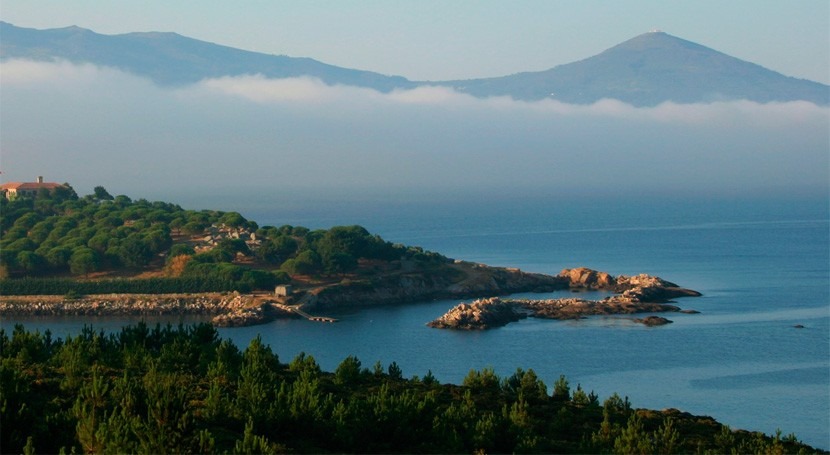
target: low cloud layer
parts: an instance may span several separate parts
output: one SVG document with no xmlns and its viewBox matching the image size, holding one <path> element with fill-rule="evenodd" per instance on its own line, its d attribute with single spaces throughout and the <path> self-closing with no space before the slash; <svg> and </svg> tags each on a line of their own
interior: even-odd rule
<svg viewBox="0 0 830 455">
<path fill-rule="evenodd" d="M 477 99 L 442 87 L 426 87 L 384 94 L 366 89 L 327 85 L 312 79 L 271 80 L 258 76 L 212 79 L 181 89 L 158 88 L 147 81 L 115 70 L 69 64 L 10 61 L 0 64 L 0 125 L 4 181 L 46 176 L 48 180 L 69 181 L 83 194 L 100 184 L 117 193 L 166 199 L 173 192 L 213 195 L 234 191 L 262 192 L 345 191 L 535 191 L 664 193 L 668 192 L 743 193 L 758 191 L 827 191 L 830 110 L 804 102 L 761 104 L 743 101 L 693 105 L 664 104 L 651 108 L 637 108 L 609 99 L 590 105 L 568 105 L 556 101 L 522 102 L 506 98 Z"/>
</svg>

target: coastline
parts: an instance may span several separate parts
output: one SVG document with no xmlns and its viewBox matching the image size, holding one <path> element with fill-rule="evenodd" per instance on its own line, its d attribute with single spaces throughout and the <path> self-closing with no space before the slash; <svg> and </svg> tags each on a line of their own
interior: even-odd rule
<svg viewBox="0 0 830 455">
<path fill-rule="evenodd" d="M 288 297 L 279 297 L 269 293 L 243 294 L 238 292 L 183 294 L 115 294 L 91 295 L 75 298 L 51 295 L 31 296 L 0 296 L 0 316 L 90 316 L 193 315 L 212 316 L 211 324 L 221 327 L 237 327 L 263 324 L 278 318 L 304 318 L 317 321 L 334 322 L 330 317 L 308 315 L 334 308 L 404 304 L 441 299 L 457 299 L 480 298 L 473 306 L 462 304 L 450 310 L 444 317 L 430 323 L 435 328 L 488 328 L 502 325 L 527 316 L 556 319 L 583 317 L 592 314 L 613 314 L 667 311 L 681 311 L 677 307 L 662 305 L 674 297 L 699 296 L 698 292 L 683 288 L 659 278 L 646 275 L 614 277 L 606 273 L 586 268 L 565 269 L 558 275 L 546 275 L 458 261 L 454 266 L 466 272 L 464 280 L 456 281 L 443 276 L 420 274 L 389 276 L 373 283 L 345 282 L 298 291 Z M 578 290 L 600 289 L 611 290 L 619 294 L 599 301 L 583 301 L 579 299 L 559 299 L 555 301 L 536 301 L 500 300 L 498 296 L 526 292 L 546 292 L 565 289 Z M 499 309 L 499 318 L 505 322 L 494 323 L 493 315 L 481 316 Z M 509 311 L 503 311 L 503 303 L 509 304 Z M 459 312 L 475 312 L 462 317 Z"/>
</svg>

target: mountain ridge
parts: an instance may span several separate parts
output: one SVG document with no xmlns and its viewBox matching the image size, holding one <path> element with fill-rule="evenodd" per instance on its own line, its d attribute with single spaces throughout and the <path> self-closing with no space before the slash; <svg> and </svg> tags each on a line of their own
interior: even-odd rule
<svg viewBox="0 0 830 455">
<path fill-rule="evenodd" d="M 91 63 L 118 68 L 151 79 L 161 86 L 177 86 L 195 83 L 208 78 L 249 74 L 261 74 L 267 77 L 278 78 L 313 76 L 328 84 L 341 84 L 367 87 L 386 92 L 396 88 L 408 88 L 413 84 L 401 77 L 387 76 L 372 72 L 338 67 L 309 58 L 267 54 L 243 50 L 191 38 L 172 32 L 136 32 L 114 35 L 103 35 L 78 26 L 41 30 L 22 28 L 0 20 L 0 59 L 27 58 L 38 60 L 64 59 L 74 63 Z"/>
<path fill-rule="evenodd" d="M 652 106 L 665 102 L 684 104 L 746 99 L 762 103 L 804 100 L 823 106 L 830 104 L 830 86 L 816 82 L 787 76 L 696 43 L 658 31 L 642 34 L 611 47 L 596 55 L 541 71 L 523 72 L 498 77 L 444 81 L 413 81 L 403 77 L 335 66 L 306 57 L 267 54 L 243 50 L 191 38 L 172 32 L 134 32 L 116 35 L 105 35 L 77 26 L 41 30 L 19 27 L 0 20 L 0 59 L 21 58 L 39 60 L 63 59 L 75 63 L 89 63 L 117 68 L 152 80 L 161 86 L 181 86 L 211 78 L 259 74 L 269 78 L 314 77 L 329 85 L 345 85 L 369 88 L 385 93 L 422 86 L 444 86 L 477 97 L 508 96 L 518 100 L 531 101 L 550 99 L 573 104 L 590 104 L 603 99 L 616 99 L 635 106 Z"/>
</svg>

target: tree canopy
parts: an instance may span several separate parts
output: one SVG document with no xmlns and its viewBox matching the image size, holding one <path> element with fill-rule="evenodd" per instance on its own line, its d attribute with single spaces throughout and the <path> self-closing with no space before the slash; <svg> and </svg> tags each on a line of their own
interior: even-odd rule
<svg viewBox="0 0 830 455">
<path fill-rule="evenodd" d="M 490 369 L 471 371 L 462 385 L 439 384 L 431 374 L 405 379 L 400 367 L 393 361 L 386 371 L 378 362 L 372 371 L 351 355 L 332 373 L 322 371 L 312 356 L 303 352 L 287 364 L 258 336 L 242 351 L 208 325 L 152 327 L 140 323 L 107 335 L 89 328 L 63 340 L 16 326 L 10 334 L 0 328 L 0 452 L 5 453 L 282 453 L 461 453 L 506 452 L 567 453 L 777 453 L 814 451 L 790 436 L 734 431 L 708 417 L 698 417 L 675 410 L 654 411 L 634 408 L 616 393 L 601 403 L 593 392 L 584 399 L 551 394 L 543 381 L 529 368 L 502 379 Z M 562 376 L 559 389 L 568 381 Z"/>
<path fill-rule="evenodd" d="M 7 278 L 40 278 L 73 276 L 82 279 L 114 273 L 136 275 L 149 270 L 163 271 L 170 278 L 200 277 L 207 280 L 236 282 L 231 288 L 239 290 L 264 289 L 290 280 L 290 276 L 338 276 L 357 272 L 362 263 L 384 264 L 383 269 L 390 270 L 403 258 L 422 264 L 447 261 L 443 256 L 420 249 L 391 243 L 359 226 L 336 226 L 329 229 L 312 230 L 299 226 L 259 226 L 239 213 L 208 210 L 187 210 L 175 204 L 141 199 L 134 200 L 124 195 L 112 196 L 104 187 L 96 186 L 92 195 L 80 197 L 67 185 L 59 190 L 40 192 L 34 197 L 21 197 L 11 200 L 0 198 L 0 289 L 7 291 L 21 286 L 9 287 Z M 226 287 L 211 285 L 211 289 Z M 37 286 L 42 289 L 52 286 Z"/>
</svg>

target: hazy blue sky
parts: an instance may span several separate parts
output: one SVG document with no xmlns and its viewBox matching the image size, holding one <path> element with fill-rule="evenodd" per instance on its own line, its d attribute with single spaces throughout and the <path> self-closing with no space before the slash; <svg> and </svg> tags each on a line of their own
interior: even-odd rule
<svg viewBox="0 0 830 455">
<path fill-rule="evenodd" d="M 341 197 L 349 191 L 390 198 L 402 195 L 444 198 L 463 193 L 529 194 L 626 194 L 645 200 L 654 194 L 827 194 L 830 147 L 830 109 L 803 102 L 759 104 L 742 101 L 692 105 L 666 104 L 651 108 L 635 108 L 612 100 L 581 107 L 552 101 L 518 102 L 505 98 L 477 99 L 435 86 L 387 94 L 350 87 L 330 87 L 311 79 L 270 80 L 255 76 L 212 79 L 185 87 L 165 88 L 113 69 L 65 63 L 13 61 L 0 63 L 0 163 L 3 181 L 30 180 L 41 174 L 49 180 L 71 183 L 81 195 L 102 184 L 114 194 L 178 201 L 189 199 L 211 208 L 220 196 L 239 204 L 322 192 Z M 168 31 L 245 49 L 311 57 L 328 63 L 421 79 L 443 79 L 502 75 L 524 70 L 538 70 L 588 57 L 654 27 L 786 74 L 828 82 L 828 1 L 767 2 L 651 1 L 600 2 L 592 1 L 373 1 L 222 2 L 210 1 L 87 1 L 1 0 L 0 17 L 21 27 L 48 28 L 74 24 L 108 34 L 136 31 Z"/>
<path fill-rule="evenodd" d="M 190 37 L 254 51 L 314 58 L 331 64 L 404 76 L 416 80 L 441 80 L 505 75 L 522 71 L 541 70 L 591 56 L 634 36 L 656 28 L 783 73 L 826 83 L 830 82 L 830 3 L 826 0 L 745 0 L 739 1 L 705 0 L 670 1 L 662 0 L 601 1 L 597 0 L 519 0 L 515 1 L 457 0 L 306 0 L 300 1 L 252 0 L 239 2 L 210 0 L 3 0 L 0 6 L 1 19 L 22 27 L 49 28 L 77 25 L 107 34 L 141 31 L 174 31 Z"/>
</svg>

